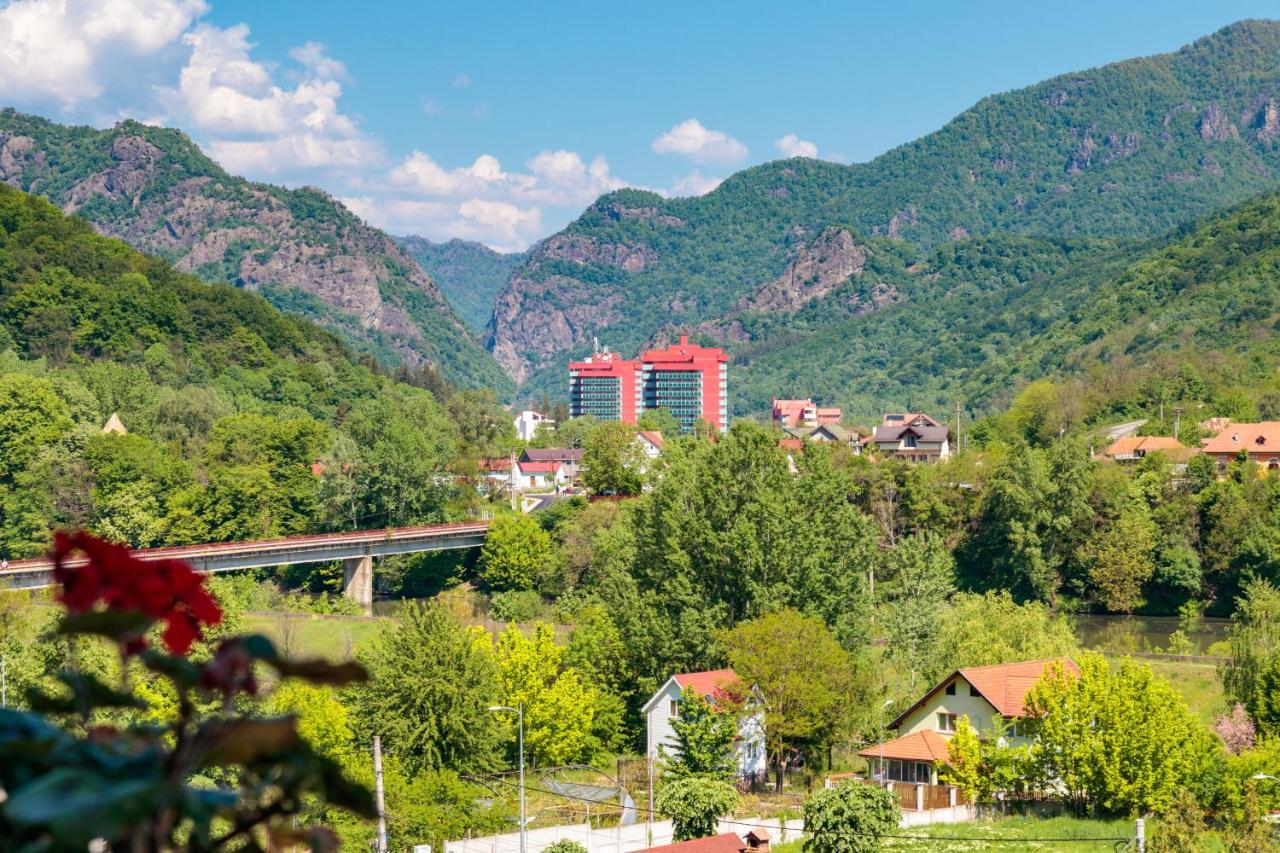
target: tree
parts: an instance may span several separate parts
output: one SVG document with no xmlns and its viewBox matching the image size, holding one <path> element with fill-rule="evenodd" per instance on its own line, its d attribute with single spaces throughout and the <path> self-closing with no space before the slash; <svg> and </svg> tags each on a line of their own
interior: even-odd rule
<svg viewBox="0 0 1280 853">
<path fill-rule="evenodd" d="M 497 591 L 532 588 L 552 560 L 552 543 L 549 536 L 531 516 L 524 514 L 498 516 L 491 524 L 481 551 L 478 567 L 480 578 L 487 587 Z"/>
<path fill-rule="evenodd" d="M 1204 769 L 1213 751 L 1212 735 L 1194 718 L 1171 685 L 1153 675 L 1149 667 L 1125 661 L 1113 672 L 1100 655 L 1089 653 L 1080 656 L 1078 677 L 1054 663 L 1027 694 L 1028 728 L 1033 740 L 1029 760 L 1039 780 L 1056 779 L 1079 809 L 1087 803 L 1104 813 L 1115 814 L 1165 810 L 1178 788 L 1193 782 Z"/>
<path fill-rule="evenodd" d="M 1265 820 L 1257 789 L 1257 784 L 1253 779 L 1245 782 L 1244 807 L 1229 823 L 1226 831 L 1227 849 L 1230 853 L 1264 853 L 1275 850 L 1274 839 L 1270 825 Z"/>
<path fill-rule="evenodd" d="M 1046 606 L 1038 602 L 1016 603 L 1006 590 L 984 594 L 958 593 L 948 603 L 940 619 L 940 630 L 937 638 L 934 676 L 963 667 L 1068 656 L 1075 654 L 1079 648 L 1074 632 L 1065 618 L 1052 616 Z"/>
<path fill-rule="evenodd" d="M 0 482 L 10 480 L 30 462 L 42 448 L 53 443 L 71 429 L 72 424 L 65 405 L 49 380 L 16 373 L 0 374 Z"/>
<path fill-rule="evenodd" d="M 907 690 L 915 692 L 919 679 L 931 681 L 942 674 L 937 671 L 936 641 L 940 630 L 944 605 L 954 588 L 954 561 L 944 542 L 937 536 L 917 534 L 903 540 L 888 553 L 888 581 L 890 606 L 888 616 L 890 650 L 900 659 L 908 675 Z"/>
<path fill-rule="evenodd" d="M 587 853 L 587 849 L 581 844 L 575 841 L 563 839 L 543 848 L 543 853 Z"/>
<path fill-rule="evenodd" d="M 858 782 L 846 782 L 836 787 L 822 790 L 810 797 L 803 805 L 803 817 L 806 835 L 803 849 L 815 853 L 871 853 L 880 849 L 882 837 L 893 832 L 898 826 L 900 815 L 898 804 L 892 794 L 883 788 Z"/>
<path fill-rule="evenodd" d="M 581 463 L 583 483 L 593 494 L 636 495 L 641 490 L 646 459 L 641 448 L 635 439 L 636 429 L 630 425 L 614 421 L 600 423 L 587 438 Z"/>
<path fill-rule="evenodd" d="M 1193 793 L 1184 787 L 1176 791 L 1162 814 L 1151 839 L 1152 849 L 1164 853 L 1196 853 L 1200 848 L 1200 843 L 1205 831 L 1204 812 Z"/>
<path fill-rule="evenodd" d="M 943 784 L 953 785 L 961 790 L 974 802 L 983 803 L 991 801 L 997 792 L 1009 792 L 1023 788 L 1027 749 L 1010 745 L 1008 738 L 1008 725 L 1001 717 L 994 718 L 992 731 L 980 733 L 972 726 L 967 715 L 962 715 L 957 721 L 955 733 L 947 744 L 949 761 L 939 767 L 938 775 Z"/>
<path fill-rule="evenodd" d="M 1089 578 L 1094 588 L 1094 596 L 1104 607 L 1113 612 L 1130 612 L 1140 603 L 1142 588 L 1155 572 L 1153 553 L 1156 539 L 1156 530 L 1145 502 L 1135 494 L 1128 501 L 1117 518 L 1086 542 L 1080 550 L 1080 557 L 1087 568 Z"/>
<path fill-rule="evenodd" d="M 1257 730 L 1254 722 L 1242 704 L 1237 703 L 1232 706 L 1231 712 L 1219 715 L 1214 726 L 1214 730 L 1222 740 L 1225 748 L 1229 754 L 1235 755 L 1253 748 L 1256 741 Z"/>
<path fill-rule="evenodd" d="M 738 734 L 736 708 L 716 708 L 704 697 L 693 691 L 686 691 L 678 702 L 678 714 L 670 720 L 675 737 L 674 757 L 670 758 L 665 767 L 666 772 L 678 776 L 696 775 L 730 780 L 735 773 L 733 743 Z"/>
<path fill-rule="evenodd" d="M 680 423 L 671 410 L 665 407 L 654 409 L 645 409 L 636 421 L 639 429 L 647 431 L 656 431 L 661 433 L 666 440 L 678 438 L 682 431 Z"/>
<path fill-rule="evenodd" d="M 764 696 L 766 745 L 776 769 L 776 788 L 780 793 L 789 750 L 807 741 L 822 747 L 832 739 L 839 720 L 839 708 L 849 683 L 852 666 L 847 653 L 842 649 L 829 629 L 819 620 L 788 608 L 740 624 L 723 634 L 721 640 L 732 666 L 744 684 L 757 686 Z"/>
<path fill-rule="evenodd" d="M 657 811 L 673 820 L 674 840 L 681 841 L 715 835 L 718 819 L 732 811 L 738 803 L 738 794 L 732 784 L 720 778 L 689 775 L 664 778 L 655 798 Z"/>
<path fill-rule="evenodd" d="M 1230 633 L 1228 660 L 1221 666 L 1220 675 L 1228 702 L 1243 704 L 1257 723 L 1263 703 L 1262 687 L 1265 674 L 1280 657 L 1280 589 L 1264 580 L 1255 580 L 1246 587 L 1244 596 L 1237 600 L 1235 620 Z"/>
<path fill-rule="evenodd" d="M 564 650 L 555 644 L 551 625 L 539 622 L 535 624 L 532 636 L 526 638 L 515 625 L 511 625 L 498 637 L 496 651 L 500 703 L 513 707 L 523 705 L 526 756 L 535 765 L 557 765 L 589 761 L 600 748 L 593 735 L 596 700 L 595 692 L 574 669 L 563 666 Z M 516 727 L 507 726 L 508 745 L 513 753 L 516 743 Z"/>
<path fill-rule="evenodd" d="M 348 694 L 356 727 L 365 743 L 379 733 L 386 748 L 399 757 L 409 772 L 444 768 L 470 773 L 496 769 L 501 733 L 489 708 L 499 690 L 492 656 L 487 647 L 487 639 L 465 629 L 440 600 L 432 600 L 425 603 L 409 602 L 397 623 L 385 626 L 369 645 L 362 646 L 357 656 L 369 671 L 369 684 Z"/>
</svg>

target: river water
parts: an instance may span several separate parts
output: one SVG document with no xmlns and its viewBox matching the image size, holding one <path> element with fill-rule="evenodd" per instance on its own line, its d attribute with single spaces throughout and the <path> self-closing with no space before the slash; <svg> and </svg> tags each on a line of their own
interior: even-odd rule
<svg viewBox="0 0 1280 853">
<path fill-rule="evenodd" d="M 1177 617 L 1082 615 L 1071 618 L 1081 644 L 1086 648 L 1120 653 L 1165 651 L 1169 649 L 1171 636 L 1182 627 L 1191 644 L 1190 654 L 1205 655 L 1222 652 L 1209 649 L 1215 643 L 1226 640 L 1232 623 L 1230 619 L 1218 618 L 1202 618 L 1185 627 Z"/>
</svg>

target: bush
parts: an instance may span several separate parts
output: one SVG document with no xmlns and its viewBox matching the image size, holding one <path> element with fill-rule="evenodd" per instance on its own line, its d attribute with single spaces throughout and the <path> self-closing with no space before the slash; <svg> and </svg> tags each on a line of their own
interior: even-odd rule
<svg viewBox="0 0 1280 853">
<path fill-rule="evenodd" d="M 889 792 L 880 787 L 857 782 L 847 782 L 837 787 L 820 791 L 803 804 L 803 818 L 807 835 L 803 849 L 817 853 L 862 853 L 880 849 L 881 837 L 897 828 L 900 815 L 897 803 Z"/>
<path fill-rule="evenodd" d="M 656 798 L 657 810 L 672 819 L 675 841 L 681 841 L 714 835 L 718 818 L 730 813 L 738 802 L 738 794 L 732 784 L 722 779 L 703 776 L 687 776 L 674 779 L 664 779 Z"/>
<path fill-rule="evenodd" d="M 555 842 L 544 849 L 544 853 L 587 853 L 586 848 L 578 842 L 566 839 Z"/>
<path fill-rule="evenodd" d="M 489 611 L 490 618 L 503 622 L 530 622 L 539 616 L 542 608 L 542 597 L 534 590 L 520 590 L 495 593 L 491 599 Z"/>
</svg>

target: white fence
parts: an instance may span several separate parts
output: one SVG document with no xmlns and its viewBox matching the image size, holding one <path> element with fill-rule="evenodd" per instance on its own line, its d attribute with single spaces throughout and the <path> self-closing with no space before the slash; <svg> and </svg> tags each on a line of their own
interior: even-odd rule
<svg viewBox="0 0 1280 853">
<path fill-rule="evenodd" d="M 650 827 L 643 822 L 625 827 L 592 828 L 586 823 L 529 829 L 527 835 L 527 853 L 538 853 L 559 840 L 571 840 L 583 845 L 591 853 L 632 853 L 656 846 L 673 843 L 672 821 L 653 822 L 651 840 L 649 834 Z M 775 843 L 794 840 L 803 836 L 803 821 L 796 819 L 787 821 L 784 827 L 777 819 L 747 819 L 720 822 L 718 832 L 735 832 L 742 835 L 757 826 L 768 832 Z M 444 846 L 444 853 L 519 853 L 519 832 L 503 834 L 448 842 Z"/>
</svg>

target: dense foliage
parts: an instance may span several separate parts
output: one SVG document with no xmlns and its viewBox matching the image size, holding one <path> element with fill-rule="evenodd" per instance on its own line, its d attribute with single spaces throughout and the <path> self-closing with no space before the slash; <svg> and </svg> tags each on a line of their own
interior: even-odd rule
<svg viewBox="0 0 1280 853">
<path fill-rule="evenodd" d="M 496 297 L 512 273 L 525 258 L 525 253 L 503 253 L 495 251 L 482 244 L 455 238 L 443 243 L 435 243 L 419 236 L 408 236 L 397 239 L 400 244 L 435 280 L 450 303 L 473 332 L 481 333 L 489 322 Z"/>
<path fill-rule="evenodd" d="M 226 285 L 209 285 L 93 232 L 85 222 L 65 217 L 41 200 L 0 185 L 0 553 L 11 559 L 43 551 L 53 527 L 84 526 L 134 546 L 268 537 L 328 529 L 359 528 L 443 520 L 460 495 L 447 469 L 462 453 L 479 454 L 512 425 L 487 414 L 496 404 L 467 396 L 454 421 L 430 392 L 388 379 L 375 365 L 359 360 L 330 334 L 303 320 L 279 313 L 260 298 Z M 128 433 L 104 432 L 103 424 L 116 414 Z"/>
</svg>

